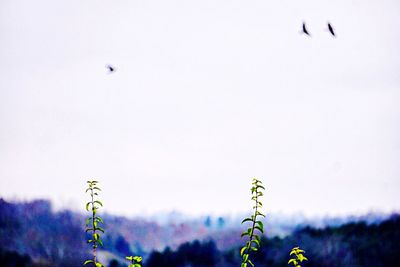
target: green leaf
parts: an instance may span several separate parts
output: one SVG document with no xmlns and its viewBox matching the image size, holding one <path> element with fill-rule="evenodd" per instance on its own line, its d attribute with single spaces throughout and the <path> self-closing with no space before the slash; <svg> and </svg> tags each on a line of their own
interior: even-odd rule
<svg viewBox="0 0 400 267">
<path fill-rule="evenodd" d="M 257 219 L 256 224 L 259 226 L 261 226 L 259 227 L 263 229 L 264 227 L 263 222 L 258 220 Z"/>
<path fill-rule="evenodd" d="M 96 203 L 100 205 L 101 206 L 103 206 L 102 202 L 98 200 L 94 201 L 94 203 Z"/>
<path fill-rule="evenodd" d="M 262 185 L 257 185 L 257 189 L 261 188 L 261 189 L 265 190 L 265 187 Z"/>
<path fill-rule="evenodd" d="M 95 233 L 91 236 L 93 236 L 93 239 L 97 241 L 100 237 L 101 236 L 97 233 Z"/>
<path fill-rule="evenodd" d="M 104 246 L 102 241 L 103 240 L 99 239 L 96 241 L 103 247 Z"/>
<path fill-rule="evenodd" d="M 251 242 L 249 241 L 246 242 L 246 247 L 249 249 L 251 245 Z"/>
<path fill-rule="evenodd" d="M 88 202 L 87 204 L 86 202 L 86 210 L 89 211 L 89 206 L 91 203 L 92 202 Z"/>
<path fill-rule="evenodd" d="M 249 229 L 252 229 L 250 228 L 248 229 L 241 234 L 241 237 L 245 236 L 250 234 Z"/>
<path fill-rule="evenodd" d="M 252 235 L 253 233 L 253 228 L 249 227 L 247 231 L 248 231 L 249 235 Z"/>
<path fill-rule="evenodd" d="M 262 228 L 260 228 L 258 224 L 257 226 L 256 224 L 255 229 L 257 229 L 262 233 L 264 233 Z"/>
<path fill-rule="evenodd" d="M 259 247 L 260 247 L 260 243 L 259 239 L 253 239 L 252 242 L 255 243 L 256 246 Z"/>
<path fill-rule="evenodd" d="M 87 260 L 82 264 L 85 265 L 86 265 L 90 263 L 94 263 L 94 261 L 92 260 Z"/>
<path fill-rule="evenodd" d="M 304 260 L 308 260 L 306 257 L 305 258 L 303 254 L 299 254 L 297 257 L 300 262 L 303 262 Z"/>
<path fill-rule="evenodd" d="M 243 219 L 241 223 L 242 225 L 243 223 L 248 221 L 252 221 L 252 218 L 247 217 L 246 219 L 245 217 L 244 221 Z"/>
<path fill-rule="evenodd" d="M 267 217 L 265 215 L 258 211 L 256 212 L 256 216 L 258 216 Z"/>
<path fill-rule="evenodd" d="M 247 247 L 248 246 L 243 246 L 245 247 L 242 247 L 240 251 L 240 255 L 243 256 L 244 253 Z"/>
</svg>

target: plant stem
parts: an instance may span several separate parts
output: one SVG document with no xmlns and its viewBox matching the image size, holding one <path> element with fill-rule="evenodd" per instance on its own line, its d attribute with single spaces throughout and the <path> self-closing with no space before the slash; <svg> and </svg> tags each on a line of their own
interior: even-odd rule
<svg viewBox="0 0 400 267">
<path fill-rule="evenodd" d="M 256 205 L 255 203 L 254 219 L 253 217 L 252 228 L 251 233 L 249 237 L 249 241 L 250 243 L 247 249 L 247 254 L 251 253 L 250 252 L 251 244 L 254 234 L 256 221 L 257 217 L 258 201 L 258 191 L 256 187 L 255 194 L 256 197 L 255 201 Z"/>
<path fill-rule="evenodd" d="M 93 235 L 92 235 L 94 240 L 93 245 L 93 260 L 96 265 L 97 261 L 97 254 L 96 247 L 97 247 L 96 243 L 97 243 L 95 239 L 94 238 L 96 232 L 95 223 L 94 203 L 94 197 L 93 188 L 91 188 L 91 194 L 92 212 L 92 221 Z"/>
</svg>

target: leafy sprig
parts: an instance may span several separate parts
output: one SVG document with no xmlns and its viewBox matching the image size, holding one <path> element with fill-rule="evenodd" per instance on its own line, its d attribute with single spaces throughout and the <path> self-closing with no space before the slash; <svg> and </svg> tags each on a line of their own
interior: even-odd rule
<svg viewBox="0 0 400 267">
<path fill-rule="evenodd" d="M 309 260 L 302 254 L 306 252 L 305 251 L 301 249 L 299 248 L 301 247 L 296 247 L 292 249 L 290 253 L 291 258 L 288 262 L 288 265 L 293 264 L 294 266 L 295 267 L 301 267 L 300 263 Z"/>
<path fill-rule="evenodd" d="M 247 267 L 248 264 L 254 267 L 253 262 L 249 259 L 250 251 L 256 252 L 260 247 L 261 238 L 257 233 L 264 234 L 264 226 L 262 221 L 258 220 L 258 217 L 264 217 L 266 216 L 259 211 L 262 207 L 262 203 L 259 199 L 263 194 L 262 190 L 265 190 L 264 186 L 263 186 L 261 181 L 255 178 L 253 178 L 252 186 L 251 191 L 252 196 L 251 200 L 253 200 L 254 204 L 253 208 L 254 212 L 250 217 L 245 218 L 242 222 L 242 224 L 248 222 L 251 226 L 241 234 L 241 237 L 247 236 L 248 240 L 245 245 L 241 248 L 240 253 L 242 258 L 242 262 L 241 267 Z"/>
<path fill-rule="evenodd" d="M 141 267 L 142 257 L 138 256 L 127 256 L 126 259 L 131 262 L 130 263 L 128 266 L 129 267 Z"/>
<path fill-rule="evenodd" d="M 86 233 L 89 232 L 91 233 L 91 239 L 87 240 L 87 243 L 91 244 L 92 246 L 93 259 L 85 261 L 83 265 L 91 264 L 97 267 L 104 267 L 104 265 L 98 261 L 97 256 L 97 249 L 99 246 L 103 246 L 103 241 L 102 243 L 100 232 L 103 233 L 105 232 L 103 228 L 99 225 L 104 223 L 102 218 L 99 216 L 97 214 L 98 209 L 103 206 L 102 202 L 96 199 L 95 199 L 99 194 L 101 190 L 97 185 L 99 181 L 87 181 L 88 185 L 86 192 L 87 193 L 89 192 L 91 199 L 90 201 L 86 203 L 86 211 L 91 212 L 91 216 L 86 220 Z"/>
</svg>

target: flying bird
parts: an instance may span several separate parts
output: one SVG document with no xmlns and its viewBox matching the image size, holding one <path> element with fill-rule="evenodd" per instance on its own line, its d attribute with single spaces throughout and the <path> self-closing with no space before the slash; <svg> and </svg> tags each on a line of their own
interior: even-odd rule
<svg viewBox="0 0 400 267">
<path fill-rule="evenodd" d="M 108 68 L 109 73 L 111 73 L 115 71 L 116 70 L 115 67 L 111 66 L 113 65 L 107 64 L 109 65 L 106 65 L 107 70 Z"/>
<path fill-rule="evenodd" d="M 333 35 L 332 36 L 336 37 L 334 30 L 331 24 L 328 22 L 327 26 L 328 24 L 328 28 L 329 32 Z"/>
<path fill-rule="evenodd" d="M 302 32 L 309 36 L 311 36 L 309 32 L 307 30 L 305 22 L 303 22 L 302 28 Z"/>
</svg>

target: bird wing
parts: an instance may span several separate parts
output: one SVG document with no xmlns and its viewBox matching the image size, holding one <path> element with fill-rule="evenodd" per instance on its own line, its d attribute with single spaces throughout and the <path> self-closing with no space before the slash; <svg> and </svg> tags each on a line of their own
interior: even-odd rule
<svg viewBox="0 0 400 267">
<path fill-rule="evenodd" d="M 308 31 L 306 27 L 306 25 L 303 21 L 303 33 L 307 34 L 307 35 L 311 36 Z"/>
<path fill-rule="evenodd" d="M 331 33 L 331 34 L 335 36 L 335 34 L 333 28 L 329 22 L 328 24 L 328 28 Z"/>
</svg>

